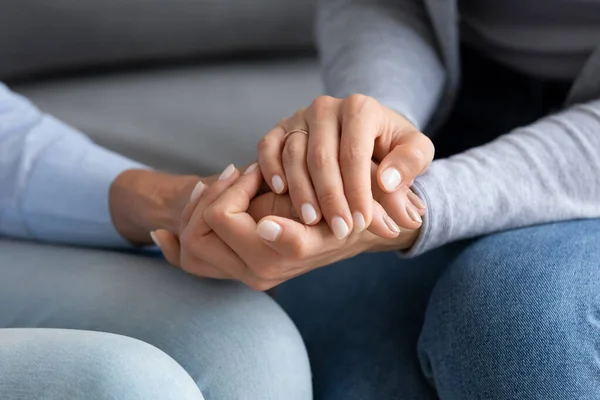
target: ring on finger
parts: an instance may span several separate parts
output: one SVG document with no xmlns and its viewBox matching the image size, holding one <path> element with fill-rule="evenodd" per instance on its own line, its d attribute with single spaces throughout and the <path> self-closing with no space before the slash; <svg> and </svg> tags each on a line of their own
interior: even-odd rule
<svg viewBox="0 0 600 400">
<path fill-rule="evenodd" d="M 285 144 L 285 142 L 289 137 L 290 136 L 295 133 L 301 133 L 307 136 L 309 135 L 307 130 L 301 129 L 294 129 L 286 133 L 285 134 L 283 140 Z"/>
</svg>

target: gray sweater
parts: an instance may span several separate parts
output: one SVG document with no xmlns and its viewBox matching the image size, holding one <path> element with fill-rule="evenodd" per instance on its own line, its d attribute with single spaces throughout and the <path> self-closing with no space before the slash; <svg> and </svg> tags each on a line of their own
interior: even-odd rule
<svg viewBox="0 0 600 400">
<path fill-rule="evenodd" d="M 408 255 L 417 255 L 452 241 L 535 224 L 574 219 L 600 217 L 600 46 L 589 58 L 574 83 L 567 106 L 561 113 L 544 118 L 529 126 L 519 128 L 490 143 L 447 159 L 434 161 L 430 169 L 417 179 L 413 188 L 427 203 L 428 210 L 420 236 Z M 455 0 L 322 0 L 319 7 L 317 34 L 326 88 L 329 94 L 338 97 L 359 93 L 370 95 L 405 116 L 421 129 L 432 132 L 443 122 L 452 106 L 459 80 L 457 5 Z"/>
</svg>

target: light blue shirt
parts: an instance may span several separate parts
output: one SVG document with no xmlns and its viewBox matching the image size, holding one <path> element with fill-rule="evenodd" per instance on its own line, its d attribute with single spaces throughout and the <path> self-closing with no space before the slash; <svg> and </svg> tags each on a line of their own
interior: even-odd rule
<svg viewBox="0 0 600 400">
<path fill-rule="evenodd" d="M 108 198 L 110 186 L 114 179 L 125 170 L 145 167 L 140 164 L 98 146 L 76 129 L 42 112 L 26 99 L 12 92 L 0 82 L 0 236 L 6 236 L 62 243 L 108 247 L 124 247 L 129 245 L 117 232 L 111 220 Z"/>
</svg>

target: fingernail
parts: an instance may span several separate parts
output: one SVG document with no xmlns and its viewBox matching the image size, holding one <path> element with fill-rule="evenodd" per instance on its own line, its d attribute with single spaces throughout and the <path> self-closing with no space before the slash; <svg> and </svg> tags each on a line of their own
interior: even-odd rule
<svg viewBox="0 0 600 400">
<path fill-rule="evenodd" d="M 281 233 L 282 229 L 280 225 L 270 220 L 261 221 L 257 227 L 257 232 L 260 237 L 265 240 L 273 242 L 277 240 Z"/>
<path fill-rule="evenodd" d="M 422 224 L 422 219 L 420 215 L 418 213 L 413 207 L 413 206 L 410 205 L 406 207 L 406 210 L 411 220 L 420 224 L 421 222 Z"/>
<path fill-rule="evenodd" d="M 426 209 L 427 207 L 423 200 L 420 199 L 414 192 L 410 191 L 409 191 L 407 195 L 408 196 L 410 201 L 418 208 L 422 209 Z"/>
<path fill-rule="evenodd" d="M 190 203 L 194 203 L 198 201 L 198 200 L 201 196 L 203 192 L 205 187 L 204 183 L 201 181 L 197 183 L 197 184 L 194 188 L 191 194 L 190 199 Z"/>
<path fill-rule="evenodd" d="M 317 218 L 317 213 L 315 208 L 309 203 L 306 203 L 301 206 L 301 212 L 304 223 L 309 224 L 313 223 Z"/>
<path fill-rule="evenodd" d="M 362 213 L 358 212 L 355 212 L 354 214 L 353 212 L 354 230 L 357 234 L 358 233 L 362 232 L 365 228 L 366 222 L 365 224 L 365 219 Z"/>
<path fill-rule="evenodd" d="M 400 185 L 401 181 L 401 175 L 399 171 L 392 167 L 383 171 L 381 175 L 381 181 L 385 189 L 389 192 L 393 191 Z"/>
<path fill-rule="evenodd" d="M 244 175 L 251 173 L 257 169 L 258 165 L 258 163 L 254 163 L 248 167 L 244 173 Z"/>
<path fill-rule="evenodd" d="M 220 180 L 226 180 L 232 176 L 235 170 L 235 166 L 233 164 L 229 164 L 231 165 L 227 166 L 220 176 L 219 179 Z"/>
<path fill-rule="evenodd" d="M 153 230 L 150 234 L 151 238 L 157 247 L 161 248 L 160 242 L 159 241 L 154 231 Z"/>
<path fill-rule="evenodd" d="M 346 238 L 349 232 L 349 230 L 348 226 L 342 217 L 336 216 L 337 217 L 333 217 L 331 223 L 333 232 L 336 237 L 336 238 L 340 240 Z"/>
<path fill-rule="evenodd" d="M 396 234 L 400 233 L 400 229 L 396 223 L 386 214 L 383 218 L 384 221 L 390 231 Z"/>
<path fill-rule="evenodd" d="M 284 188 L 284 184 L 283 179 L 278 175 L 276 175 L 272 177 L 272 186 L 275 191 L 277 194 L 281 194 L 283 192 Z"/>
</svg>

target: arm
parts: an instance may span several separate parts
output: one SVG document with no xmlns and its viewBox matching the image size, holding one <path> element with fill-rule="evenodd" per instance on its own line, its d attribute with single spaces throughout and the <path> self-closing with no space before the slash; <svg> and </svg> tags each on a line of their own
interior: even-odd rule
<svg viewBox="0 0 600 400">
<path fill-rule="evenodd" d="M 359 93 L 374 97 L 383 104 L 405 116 L 418 129 L 423 130 L 432 116 L 444 89 L 446 73 L 435 48 L 434 35 L 429 23 L 423 3 L 419 0 L 320 0 L 317 21 L 317 36 L 327 94 L 343 99 L 354 93 Z"/>
<path fill-rule="evenodd" d="M 147 217 L 142 225 L 140 214 L 154 217 L 158 221 L 165 221 L 164 213 L 152 209 L 158 202 L 156 184 L 149 184 L 144 166 L 97 146 L 77 130 L 41 112 L 27 100 L 13 93 L 5 86 L 0 83 L 0 235 L 63 243 L 109 247 L 121 247 L 130 246 L 127 240 L 143 243 L 150 240 L 149 229 L 158 227 Z M 183 184 L 173 181 L 169 187 Z M 133 222 L 139 222 L 135 228 Z"/>
<path fill-rule="evenodd" d="M 445 160 L 434 161 L 429 171 L 417 179 L 413 188 L 429 205 L 420 237 L 408 254 L 416 255 L 449 242 L 519 227 L 566 220 L 600 217 L 600 99 L 588 103 L 574 106 L 559 114 L 548 116 L 529 126 L 518 129 L 490 143 Z"/>
</svg>

